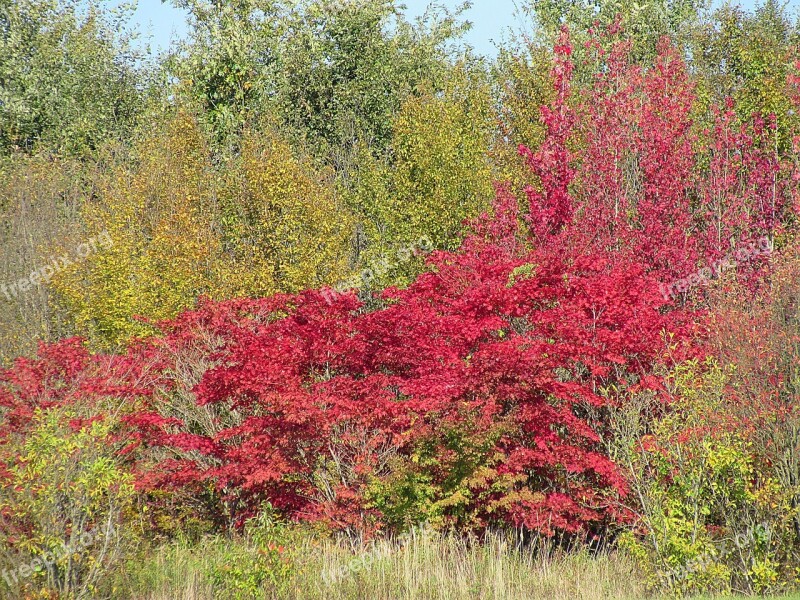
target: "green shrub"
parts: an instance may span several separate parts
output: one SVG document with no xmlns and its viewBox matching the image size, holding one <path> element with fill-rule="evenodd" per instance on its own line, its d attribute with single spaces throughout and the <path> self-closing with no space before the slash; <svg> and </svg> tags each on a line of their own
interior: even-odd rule
<svg viewBox="0 0 800 600">
<path fill-rule="evenodd" d="M 668 407 L 658 406 L 652 396 L 635 398 L 615 416 L 614 450 L 618 461 L 626 468 L 641 531 L 626 533 L 621 539 L 623 546 L 639 559 L 653 586 L 682 594 L 739 590 L 759 593 L 776 592 L 793 581 L 792 549 L 794 543 L 791 526 L 794 511 L 788 494 L 759 460 L 758 452 L 729 417 L 726 407 L 727 371 L 712 361 L 702 365 L 692 362 L 679 366 L 666 378 L 672 401 Z"/>
<path fill-rule="evenodd" d="M 294 574 L 294 564 L 292 558 L 292 530 L 285 524 L 276 520 L 269 506 L 258 515 L 248 522 L 245 528 L 243 544 L 227 543 L 221 545 L 215 561 L 207 567 L 205 574 L 220 597 L 239 599 L 259 598 L 276 596 L 286 592 Z"/>
<path fill-rule="evenodd" d="M 209 597 L 242 600 L 256 598 L 292 597 L 291 589 L 300 571 L 301 560 L 315 539 L 313 532 L 276 519 L 271 507 L 267 504 L 259 515 L 248 521 L 242 530 L 228 534 L 207 535 L 197 539 L 191 539 L 180 533 L 168 543 L 148 545 L 136 556 L 131 556 L 122 568 L 112 573 L 105 590 L 112 598 L 149 597 L 174 597 L 178 590 L 191 590 L 193 597 Z"/>
<path fill-rule="evenodd" d="M 132 507 L 135 494 L 131 475 L 125 471 L 116 456 L 116 445 L 110 442 L 114 424 L 110 421 L 98 420 L 79 424 L 72 420 L 75 414 L 62 408 L 35 412 L 32 431 L 20 444 L 18 453 L 8 469 L 6 484 L 0 494 L 0 558 L 4 569 L 0 589 L 2 597 L 34 597 L 93 598 L 100 581 L 120 557 L 124 549 L 134 541 L 131 532 L 122 529 L 125 517 Z"/>
</svg>

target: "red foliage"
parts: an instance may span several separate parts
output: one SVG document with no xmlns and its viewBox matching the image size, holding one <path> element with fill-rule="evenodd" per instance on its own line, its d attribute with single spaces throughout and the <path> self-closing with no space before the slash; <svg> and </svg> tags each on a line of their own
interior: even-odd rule
<svg viewBox="0 0 800 600">
<path fill-rule="evenodd" d="M 571 257 L 556 245 L 528 250 L 517 240 L 515 201 L 500 189 L 496 220 L 486 221 L 460 252 L 435 254 L 431 269 L 405 290 L 388 289 L 383 295 L 385 308 L 368 313 L 354 296 L 343 296 L 331 304 L 318 291 L 253 301 L 209 302 L 165 325 L 165 335 L 139 350 L 164 365 L 201 341 L 214 338 L 213 365 L 194 388 L 199 406 L 220 405 L 241 416 L 240 421 L 211 435 L 194 433 L 159 415 L 157 400 L 149 413 L 135 417 L 150 444 L 172 447 L 177 455 L 147 474 L 147 484 L 155 487 L 211 480 L 245 516 L 265 500 L 295 517 L 325 521 L 337 528 L 355 526 L 372 514 L 363 493 L 370 477 L 385 475 L 384 454 L 408 456 L 419 442 L 441 444 L 447 430 L 474 428 L 470 433 L 490 432 L 500 420 L 515 424 L 496 440 L 494 453 L 505 458 L 494 476 L 516 481 L 514 488 L 492 493 L 489 479 L 475 514 L 549 533 L 556 529 L 573 531 L 607 519 L 614 500 L 627 489 L 615 466 L 599 449 L 597 433 L 585 418 L 585 406 L 601 407 L 614 400 L 600 393 L 601 388 L 639 386 L 665 349 L 664 332 L 675 320 L 659 312 L 663 301 L 653 280 L 637 265 L 619 266 L 600 256 Z M 335 461 L 349 468 L 325 494 L 316 486 L 320 468 Z"/>
<path fill-rule="evenodd" d="M 572 49 L 566 27 L 562 32 L 554 51 L 555 62 L 551 73 L 555 91 L 555 99 L 552 107 L 541 106 L 541 118 L 546 127 L 546 138 L 536 154 L 522 144 L 519 152 L 527 158 L 528 164 L 541 183 L 542 191 L 530 186 L 526 187 L 530 208 L 528 223 L 532 234 L 541 237 L 548 234 L 555 234 L 573 220 L 575 206 L 569 192 L 569 187 L 575 175 L 575 170 L 572 165 L 573 156 L 566 145 L 575 127 L 575 114 L 568 104 L 571 92 L 571 80 L 574 66 L 571 60 Z"/>
<path fill-rule="evenodd" d="M 140 385 L 144 366 L 132 357 L 95 355 L 89 353 L 80 338 L 69 338 L 53 344 L 40 344 L 37 358 L 18 358 L 10 368 L 0 371 L 0 481 L 9 476 L 8 467 L 18 459 L 19 445 L 30 431 L 35 411 L 67 407 L 76 408 L 68 425 L 74 429 L 88 426 L 95 420 L 105 418 L 105 411 L 123 412 L 136 409 L 138 399 L 149 391 Z"/>
<path fill-rule="evenodd" d="M 421 445 L 436 448 L 443 461 L 429 473 L 435 486 L 454 476 L 447 468 L 449 434 L 454 431 L 489 440 L 492 465 L 471 483 L 471 512 L 480 523 L 504 522 L 545 533 L 584 530 L 618 517 L 615 507 L 628 486 L 598 442 L 604 408 L 626 390 L 659 387 L 652 371 L 690 332 L 683 312 L 666 309 L 658 281 L 683 276 L 741 244 L 778 227 L 786 209 L 778 175 L 779 162 L 764 143 L 774 125 L 757 121 L 749 128 L 734 128 L 730 111 L 720 112 L 713 132 L 695 132 L 689 115 L 695 98 L 683 62 L 665 41 L 654 67 L 644 70 L 627 62 L 628 45 L 619 44 L 607 58 L 591 93 L 571 99 L 571 48 L 565 31 L 556 50 L 554 106 L 542 110 L 548 138 L 536 153 L 522 148 L 541 187 L 529 189 L 528 232 L 520 232 L 516 198 L 499 185 L 493 217 L 478 220 L 459 251 L 434 253 L 429 271 L 404 290 L 390 289 L 381 294 L 382 309 L 370 311 L 353 295 L 337 295 L 333 302 L 318 290 L 257 300 L 202 301 L 197 308 L 161 325 L 163 334 L 134 346 L 122 357 L 89 356 L 76 340 L 42 349 L 39 361 L 22 360 L 0 376 L 0 405 L 6 408 L 6 429 L 20 430 L 34 407 L 109 396 L 144 397 L 145 408 L 126 417 L 135 435 L 141 488 L 199 493 L 212 488 L 220 495 L 219 512 L 240 521 L 266 501 L 292 517 L 326 522 L 336 528 L 363 528 L 382 520 L 365 493 L 371 482 L 389 475 L 390 458 L 409 459 Z M 704 151 L 710 166 L 702 170 Z"/>
<path fill-rule="evenodd" d="M 751 124 L 735 125 L 732 105 L 715 113 L 715 126 L 709 131 L 699 131 L 691 117 L 696 98 L 684 61 L 666 39 L 662 40 L 655 63 L 646 69 L 629 62 L 630 42 L 620 40 L 606 56 L 597 44 L 597 71 L 592 88 L 572 100 L 569 95 L 571 72 L 569 42 L 561 39 L 553 75 L 557 92 L 553 107 L 541 109 L 548 135 L 538 153 L 521 147 L 541 185 L 528 188 L 531 229 L 540 238 L 543 232 L 561 231 L 570 238 L 573 250 L 582 254 L 613 251 L 615 261 L 639 263 L 664 282 L 684 278 L 760 238 L 776 233 L 792 208 L 792 186 L 775 147 L 776 120 L 755 116 Z"/>
<path fill-rule="evenodd" d="M 35 410 L 77 405 L 88 407 L 95 406 L 102 398 L 115 398 L 121 402 L 148 393 L 139 383 L 142 373 L 141 365 L 130 357 L 122 356 L 91 355 L 80 338 L 69 338 L 53 344 L 40 344 L 37 358 L 18 358 L 9 369 L 0 370 L 0 406 L 3 410 L 3 421 L 0 430 L 0 444 L 4 443 L 10 435 L 26 433 Z"/>
</svg>

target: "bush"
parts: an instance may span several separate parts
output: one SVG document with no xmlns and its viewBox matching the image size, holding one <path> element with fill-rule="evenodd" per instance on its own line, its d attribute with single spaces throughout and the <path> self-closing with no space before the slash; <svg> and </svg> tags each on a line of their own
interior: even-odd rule
<svg viewBox="0 0 800 600">
<path fill-rule="evenodd" d="M 237 413 L 239 420 L 216 431 L 196 428 L 193 418 L 175 417 L 155 395 L 147 411 L 131 418 L 162 460 L 147 469 L 147 484 L 157 489 L 179 485 L 196 491 L 211 484 L 220 494 L 219 514 L 240 523 L 265 500 L 292 517 L 324 522 L 335 529 L 371 531 L 386 523 L 377 506 L 393 514 L 392 522 L 407 525 L 417 517 L 396 514 L 399 506 L 410 501 L 417 513 L 484 527 L 490 523 L 510 523 L 547 534 L 597 527 L 614 518 L 613 499 L 625 490 L 625 482 L 599 446 L 596 430 L 585 420 L 585 406 L 610 403 L 595 390 L 611 386 L 652 385 L 648 374 L 661 353 L 662 331 L 674 325 L 671 315 L 660 315 L 658 286 L 637 267 L 618 267 L 593 257 L 574 257 L 559 246 L 529 251 L 519 242 L 514 202 L 498 206 L 499 215 L 466 241 L 462 251 L 438 254 L 431 264 L 435 272 L 425 274 L 404 291 L 389 290 L 380 298 L 385 307 L 370 312 L 351 294 L 331 299 L 318 291 L 252 301 L 210 302 L 163 325 L 164 335 L 135 350 L 172 372 L 176 347 L 215 338 L 215 366 L 205 371 L 193 391 L 197 404 Z M 401 492 L 391 473 L 398 460 L 411 467 L 407 472 L 418 481 L 428 480 L 433 488 Z"/>
<path fill-rule="evenodd" d="M 164 597 L 172 597 L 183 589 L 192 589 L 196 596 L 232 598 L 236 600 L 292 597 L 293 587 L 308 553 L 316 543 L 316 533 L 278 519 L 271 508 L 266 504 L 257 516 L 247 522 L 241 531 L 224 534 L 208 534 L 192 539 L 179 532 L 177 536 L 160 544 L 152 543 L 142 546 L 137 554 L 129 556 L 124 565 L 112 572 L 111 577 L 101 589 L 112 598 L 149 597 L 148 594 L 163 593 Z"/>
<path fill-rule="evenodd" d="M 220 596 L 239 599 L 271 597 L 279 596 L 287 592 L 294 576 L 297 548 L 297 532 L 293 532 L 288 526 L 277 520 L 269 507 L 264 507 L 256 517 L 248 521 L 244 529 L 244 539 L 242 544 L 231 543 L 225 546 L 216 563 L 211 565 L 206 572 L 206 576 Z"/>
<path fill-rule="evenodd" d="M 695 361 L 678 366 L 667 378 L 671 402 L 660 406 L 652 395 L 636 398 L 618 412 L 613 435 L 614 455 L 618 463 L 626 467 L 636 519 L 635 526 L 641 535 L 623 535 L 623 544 L 639 558 L 655 586 L 689 594 L 712 590 L 722 592 L 734 590 L 755 593 L 772 593 L 794 583 L 795 548 L 797 543 L 791 525 L 796 513 L 789 490 L 766 469 L 760 449 L 752 445 L 726 405 L 726 395 L 732 369 L 722 369 L 713 360 L 701 365 Z"/>
<path fill-rule="evenodd" d="M 124 528 L 134 502 L 133 476 L 123 468 L 116 454 L 117 446 L 113 440 L 114 422 L 103 418 L 81 419 L 74 410 L 55 409 L 39 410 L 33 416 L 30 432 L 21 443 L 12 459 L 4 464 L 3 491 L 0 497 L 0 518 L 3 524 L 0 550 L 2 554 L 5 594 L 16 597 L 56 594 L 66 598 L 93 598 L 101 581 L 133 542 L 132 531 Z"/>
<path fill-rule="evenodd" d="M 0 253 L 3 257 L 0 273 L 0 366 L 22 355 L 34 355 L 38 342 L 57 339 L 68 333 L 60 321 L 47 284 L 51 275 L 63 263 L 63 256 L 54 257 L 51 251 L 52 240 L 72 237 L 78 228 L 87 168 L 77 161 L 44 155 L 38 156 L 17 155 L 0 160 Z M 75 245 L 69 248 L 68 258 L 74 258 L 74 251 L 79 242 L 75 240 Z M 32 271 L 36 274 L 31 282 Z"/>
</svg>

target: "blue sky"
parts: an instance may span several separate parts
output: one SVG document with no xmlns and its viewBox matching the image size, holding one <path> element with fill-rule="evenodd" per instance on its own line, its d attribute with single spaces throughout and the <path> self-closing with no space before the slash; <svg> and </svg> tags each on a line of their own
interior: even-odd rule
<svg viewBox="0 0 800 600">
<path fill-rule="evenodd" d="M 515 0 L 474 0 L 473 6 L 466 15 L 467 19 L 473 23 L 473 28 L 465 39 L 481 53 L 494 54 L 492 40 L 498 39 L 508 27 L 515 23 Z M 183 13 L 168 3 L 163 3 L 159 0 L 138 0 L 138 8 L 134 17 L 144 33 L 151 32 L 154 45 L 162 49 L 166 48 L 174 37 L 183 35 L 186 29 Z M 428 0 L 406 0 L 402 3 L 408 7 L 407 14 L 414 16 L 421 15 L 429 4 Z M 445 0 L 445 5 L 454 6 L 461 2 L 450 0 Z"/>
<path fill-rule="evenodd" d="M 466 39 L 479 53 L 494 55 L 494 40 L 500 40 L 509 27 L 519 27 L 515 6 L 517 0 L 473 0 L 473 6 L 466 14 L 466 18 L 474 24 Z M 159 0 L 138 0 L 138 8 L 134 18 L 143 32 L 151 34 L 154 45 L 162 49 L 166 48 L 171 40 L 184 34 L 186 29 L 184 14 L 169 3 L 163 3 Z M 428 4 L 428 0 L 405 0 L 409 15 L 421 15 Z M 757 0 L 741 0 L 740 4 L 751 9 Z M 459 4 L 459 0 L 445 0 L 445 4 L 452 6 Z M 790 0 L 790 6 L 800 6 L 800 0 Z"/>
</svg>

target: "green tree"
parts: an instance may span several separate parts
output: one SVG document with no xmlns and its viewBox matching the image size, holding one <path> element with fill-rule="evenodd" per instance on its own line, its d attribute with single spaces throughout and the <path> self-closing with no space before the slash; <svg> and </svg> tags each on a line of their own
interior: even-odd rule
<svg viewBox="0 0 800 600">
<path fill-rule="evenodd" d="M 583 43 L 593 36 L 605 32 L 616 23 L 621 26 L 626 36 L 633 44 L 633 58 L 639 62 L 646 63 L 655 56 L 660 38 L 665 35 L 682 45 L 700 20 L 703 12 L 710 4 L 709 0 L 643 0 L 631 2 L 624 0 L 528 0 L 523 9 L 532 16 L 545 40 L 554 41 L 563 24 L 568 27 L 575 42 L 575 49 L 579 55 L 583 55 Z"/>
<path fill-rule="evenodd" d="M 167 58 L 164 65 L 168 73 L 179 78 L 178 90 L 184 99 L 198 106 L 214 132 L 222 139 L 239 132 L 248 118 L 257 117 L 267 99 L 273 96 L 276 88 L 274 63 L 277 57 L 279 39 L 285 31 L 289 4 L 280 0 L 238 0 L 232 1 L 174 0 L 172 3 L 188 12 L 189 38 L 177 46 Z"/>
<path fill-rule="evenodd" d="M 0 0 L 0 153 L 21 149 L 29 151 L 41 143 L 64 153 L 81 155 L 96 148 L 103 140 L 113 136 L 125 137 L 143 106 L 141 89 L 145 73 L 136 65 L 142 57 L 134 51 L 126 26 L 131 15 L 131 7 L 125 6 L 109 11 L 93 0 Z"/>
<path fill-rule="evenodd" d="M 693 40 L 693 65 L 697 74 L 698 94 L 704 107 L 723 105 L 726 96 L 733 99 L 738 116 L 743 120 L 749 120 L 754 113 L 765 116 L 773 114 L 777 117 L 780 143 L 786 145 L 790 140 L 791 130 L 797 122 L 793 114 L 793 104 L 786 83 L 800 39 L 797 23 L 792 21 L 785 5 L 773 0 L 768 0 L 749 12 L 736 5 L 726 4 L 719 8 L 697 33 Z"/>
<path fill-rule="evenodd" d="M 520 144 L 536 149 L 542 143 L 546 130 L 541 118 L 541 106 L 550 104 L 553 94 L 553 86 L 551 77 L 552 61 L 551 48 L 541 43 L 527 39 L 516 39 L 501 48 L 493 67 L 492 75 L 498 115 L 498 126 L 490 155 L 498 173 L 498 180 L 510 183 L 513 190 L 519 198 L 524 198 L 524 188 L 530 181 L 530 168 L 518 150 Z"/>
<path fill-rule="evenodd" d="M 282 115 L 292 129 L 305 135 L 311 144 L 327 155 L 340 172 L 347 170 L 353 149 L 358 143 L 364 143 L 377 154 L 386 149 L 392 138 L 393 118 L 405 100 L 423 84 L 442 85 L 449 69 L 453 50 L 448 44 L 457 39 L 466 28 L 458 19 L 466 4 L 452 12 L 434 7 L 414 24 L 406 20 L 397 2 L 393 0 L 368 0 L 360 2 L 330 2 L 315 0 L 304 4 L 302 10 L 294 11 L 288 21 L 288 33 L 281 47 L 278 98 Z"/>
<path fill-rule="evenodd" d="M 339 172 L 349 169 L 355 144 L 362 141 L 379 151 L 388 145 L 392 116 L 423 81 L 442 81 L 454 49 L 449 45 L 467 27 L 457 19 L 463 9 L 451 12 L 438 7 L 413 24 L 406 20 L 396 0 L 365 0 L 357 2 L 262 0 L 238 0 L 234 2 L 204 2 L 200 0 L 173 0 L 176 5 L 189 11 L 189 40 L 168 60 L 168 69 L 179 78 L 181 92 L 199 106 L 220 139 L 234 142 L 246 123 L 274 116 L 296 141 L 305 141 L 316 156 L 335 166 Z"/>
</svg>

